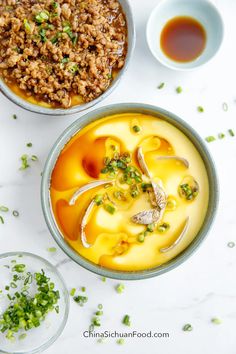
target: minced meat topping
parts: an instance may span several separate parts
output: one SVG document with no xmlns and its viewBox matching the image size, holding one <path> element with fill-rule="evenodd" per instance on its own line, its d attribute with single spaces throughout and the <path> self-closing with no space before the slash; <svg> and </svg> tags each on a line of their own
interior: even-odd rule
<svg viewBox="0 0 236 354">
<path fill-rule="evenodd" d="M 96 98 L 104 92 L 110 85 L 113 77 L 113 72 L 117 71 L 123 67 L 127 49 L 127 31 L 126 20 L 119 2 L 115 0 L 60 0 L 56 1 L 48 0 L 0 0 L 0 73 L 6 83 L 10 86 L 15 84 L 27 95 L 48 103 L 53 107 L 62 107 L 67 108 L 71 106 L 71 99 L 74 94 L 81 97 L 83 102 L 88 102 Z"/>
</svg>

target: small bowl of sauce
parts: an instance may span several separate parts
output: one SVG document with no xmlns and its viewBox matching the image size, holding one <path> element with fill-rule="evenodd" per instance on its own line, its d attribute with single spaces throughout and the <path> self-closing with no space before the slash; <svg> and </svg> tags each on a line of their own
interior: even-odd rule
<svg viewBox="0 0 236 354">
<path fill-rule="evenodd" d="M 165 0 L 160 3 L 153 11 L 149 19 L 146 32 L 148 45 L 154 57 L 167 67 L 177 70 L 191 70 L 204 64 L 214 57 L 219 49 L 223 39 L 223 22 L 220 13 L 212 3 L 207 0 Z"/>
</svg>

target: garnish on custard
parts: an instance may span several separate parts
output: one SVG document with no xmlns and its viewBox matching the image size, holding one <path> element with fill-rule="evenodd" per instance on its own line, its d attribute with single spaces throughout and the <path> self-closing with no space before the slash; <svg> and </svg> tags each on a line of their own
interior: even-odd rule
<svg viewBox="0 0 236 354">
<path fill-rule="evenodd" d="M 199 190 L 199 186 L 196 180 L 191 176 L 186 176 L 182 181 L 178 189 L 180 197 L 184 198 L 189 201 L 193 200 L 198 196 Z"/>
</svg>

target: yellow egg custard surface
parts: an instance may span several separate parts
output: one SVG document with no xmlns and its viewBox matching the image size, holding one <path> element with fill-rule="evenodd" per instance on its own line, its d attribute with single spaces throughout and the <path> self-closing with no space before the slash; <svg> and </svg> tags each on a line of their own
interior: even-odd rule
<svg viewBox="0 0 236 354">
<path fill-rule="evenodd" d="M 179 129 L 162 119 L 147 115 L 135 113 L 124 113 L 103 118 L 89 124 L 74 135 L 61 152 L 52 173 L 50 191 L 52 209 L 58 226 L 68 244 L 83 257 L 92 262 L 106 268 L 123 271 L 138 271 L 156 267 L 174 258 L 190 244 L 202 226 L 208 207 L 209 189 L 207 172 L 203 160 L 194 145 Z M 85 189 L 87 185 L 98 181 L 105 181 L 101 186 Z M 72 203 L 72 198 L 82 187 L 86 190 Z M 140 163 L 138 152 L 141 152 L 146 171 Z M 154 193 L 153 186 L 157 186 L 158 194 Z"/>
</svg>

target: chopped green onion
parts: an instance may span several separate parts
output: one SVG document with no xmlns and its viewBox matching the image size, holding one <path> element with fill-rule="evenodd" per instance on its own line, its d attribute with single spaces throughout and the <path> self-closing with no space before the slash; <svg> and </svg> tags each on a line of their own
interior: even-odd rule
<svg viewBox="0 0 236 354">
<path fill-rule="evenodd" d="M 39 158 L 35 155 L 32 155 L 31 158 L 32 161 L 37 161 L 38 159 Z"/>
<path fill-rule="evenodd" d="M 69 58 L 68 57 L 64 57 L 61 61 L 61 63 L 64 63 L 62 64 L 67 63 L 69 62 Z"/>
<path fill-rule="evenodd" d="M 57 251 L 56 247 L 51 247 L 47 249 L 49 252 L 53 253 Z"/>
<path fill-rule="evenodd" d="M 49 20 L 49 12 L 45 10 L 42 11 L 35 16 L 35 21 L 39 24 L 43 24 L 41 23 L 45 22 Z"/>
<path fill-rule="evenodd" d="M 209 136 L 204 139 L 209 143 L 214 141 L 217 139 L 213 136 Z"/>
<path fill-rule="evenodd" d="M 52 2 L 52 6 L 54 9 L 58 8 L 58 5 L 60 5 L 56 2 Z"/>
<path fill-rule="evenodd" d="M 147 226 L 147 231 L 149 232 L 153 232 L 154 230 L 155 225 L 153 223 L 148 225 Z"/>
<path fill-rule="evenodd" d="M 75 295 L 76 289 L 77 288 L 72 288 L 70 292 L 70 295 L 73 297 Z"/>
<path fill-rule="evenodd" d="M 176 88 L 176 92 L 179 94 L 183 92 L 181 91 L 183 91 L 181 86 L 179 86 Z"/>
<path fill-rule="evenodd" d="M 198 106 L 197 108 L 198 112 L 203 113 L 204 112 L 204 108 L 202 106 Z"/>
<path fill-rule="evenodd" d="M 218 136 L 219 139 L 223 139 L 225 136 L 225 134 L 223 133 L 219 133 Z"/>
<path fill-rule="evenodd" d="M 225 102 L 223 102 L 222 107 L 225 112 L 228 111 L 228 104 Z"/>
<path fill-rule="evenodd" d="M 157 88 L 160 89 L 164 88 L 165 84 L 163 81 L 162 84 L 161 82 Z"/>
<path fill-rule="evenodd" d="M 9 208 L 5 206 L 0 206 L 0 211 L 3 212 L 8 212 L 9 210 Z"/>
<path fill-rule="evenodd" d="M 98 316 L 102 316 L 103 315 L 103 311 L 96 311 L 95 315 Z"/>
<path fill-rule="evenodd" d="M 30 142 L 25 145 L 28 147 L 32 147 L 32 143 Z"/>
<path fill-rule="evenodd" d="M 235 243 L 231 241 L 232 242 L 228 242 L 227 246 L 230 248 L 234 248 L 235 247 Z"/>
<path fill-rule="evenodd" d="M 166 222 L 163 223 L 159 225 L 158 224 L 157 231 L 161 233 L 162 233 L 166 231 L 170 228 L 170 224 L 168 223 L 164 223 Z"/>
<path fill-rule="evenodd" d="M 112 215 L 115 213 L 116 209 L 113 205 L 109 204 L 104 204 L 103 206 L 106 211 Z"/>
<path fill-rule="evenodd" d="M 4 224 L 4 220 L 2 216 L 0 214 L 0 220 L 1 224 Z"/>
<path fill-rule="evenodd" d="M 100 319 L 99 317 L 93 317 L 92 320 L 92 325 L 95 326 L 101 326 Z"/>
<path fill-rule="evenodd" d="M 98 309 L 101 309 L 99 310 L 103 309 L 103 305 L 102 304 L 98 304 Z"/>
<path fill-rule="evenodd" d="M 137 238 L 138 242 L 143 243 L 145 239 L 145 238 L 144 234 L 139 234 Z"/>
<path fill-rule="evenodd" d="M 27 19 L 25 19 L 23 20 L 24 26 L 26 33 L 30 34 L 31 32 L 31 26 Z"/>
<path fill-rule="evenodd" d="M 81 287 L 81 291 L 84 292 L 86 291 L 86 287 Z"/>
<path fill-rule="evenodd" d="M 82 306 L 88 301 L 88 297 L 80 295 L 77 296 L 73 298 L 75 302 L 79 304 L 81 306 Z"/>
<path fill-rule="evenodd" d="M 100 205 L 103 203 L 103 196 L 101 195 L 97 195 L 94 197 L 94 201 L 98 207 Z"/>
<path fill-rule="evenodd" d="M 12 118 L 16 120 L 17 119 L 17 115 L 15 114 L 13 114 Z"/>
<path fill-rule="evenodd" d="M 30 167 L 30 165 L 28 163 L 28 155 L 25 154 L 21 156 L 21 160 L 22 164 L 20 168 L 20 170 L 24 170 Z"/>
<path fill-rule="evenodd" d="M 140 132 L 141 128 L 139 126 L 135 125 L 132 127 L 132 128 L 135 133 L 136 133 Z"/>
<path fill-rule="evenodd" d="M 17 210 L 13 210 L 12 214 L 14 215 L 12 216 L 18 217 L 19 216 L 19 212 Z"/>
<path fill-rule="evenodd" d="M 116 343 L 120 345 L 123 345 L 125 342 L 124 338 L 119 338 L 121 339 L 117 339 Z"/>
<path fill-rule="evenodd" d="M 120 284 L 117 285 L 115 289 L 116 289 L 116 292 L 120 294 L 124 292 L 125 286 L 124 285 L 120 283 Z"/>
<path fill-rule="evenodd" d="M 106 282 L 106 277 L 103 277 L 101 278 L 102 282 Z"/>
<path fill-rule="evenodd" d="M 41 40 L 43 43 L 47 41 L 46 32 L 47 31 L 43 28 L 41 28 L 39 32 L 39 33 Z"/>
<path fill-rule="evenodd" d="M 122 323 L 126 325 L 126 326 L 130 326 L 131 325 L 130 316 L 126 314 L 123 319 Z"/>
<path fill-rule="evenodd" d="M 230 136 L 234 137 L 235 135 L 234 131 L 231 129 L 229 129 L 228 132 L 230 135 Z"/>
<path fill-rule="evenodd" d="M 23 273 L 24 272 L 26 267 L 25 264 L 16 264 L 12 269 L 12 271 L 20 273 Z"/>
<path fill-rule="evenodd" d="M 218 318 L 212 318 L 211 321 L 212 323 L 216 324 L 220 324 L 223 322 Z"/>
<path fill-rule="evenodd" d="M 193 329 L 192 325 L 190 324 L 185 324 L 182 329 L 184 330 L 182 331 L 192 331 Z"/>
</svg>

